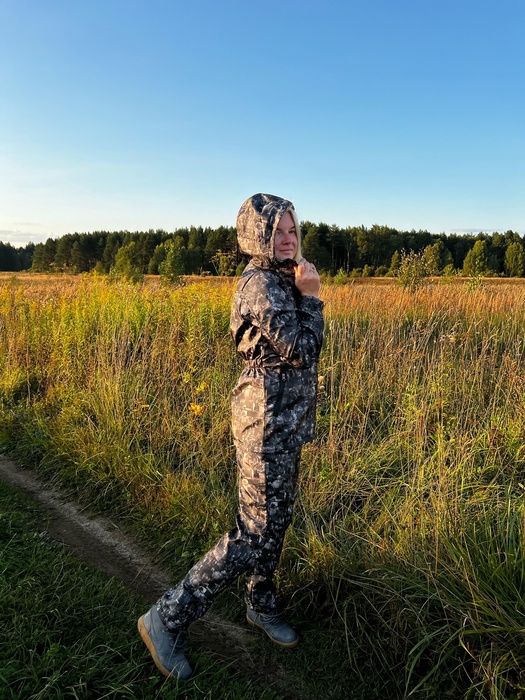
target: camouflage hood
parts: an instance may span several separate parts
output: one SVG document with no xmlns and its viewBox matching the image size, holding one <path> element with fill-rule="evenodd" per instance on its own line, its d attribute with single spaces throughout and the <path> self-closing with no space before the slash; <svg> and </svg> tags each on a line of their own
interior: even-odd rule
<svg viewBox="0 0 525 700">
<path fill-rule="evenodd" d="M 237 219 L 237 237 L 239 246 L 242 252 L 252 257 L 254 263 L 261 266 L 280 266 L 274 255 L 274 243 L 275 231 L 282 216 L 289 211 L 295 221 L 298 239 L 298 250 L 295 258 L 297 262 L 301 259 L 300 244 L 300 232 L 299 223 L 292 202 L 274 195 L 259 193 L 247 199 L 240 208 Z"/>
</svg>

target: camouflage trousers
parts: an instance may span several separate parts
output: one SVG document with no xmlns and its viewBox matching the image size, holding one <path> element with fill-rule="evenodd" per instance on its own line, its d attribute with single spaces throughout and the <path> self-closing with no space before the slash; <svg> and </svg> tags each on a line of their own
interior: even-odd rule
<svg viewBox="0 0 525 700">
<path fill-rule="evenodd" d="M 237 527 L 225 534 L 214 547 L 195 564 L 180 583 L 166 592 L 157 603 L 159 615 L 169 629 L 185 628 L 193 621 L 204 615 L 217 595 L 241 574 L 246 574 L 245 590 L 246 604 L 258 612 L 267 613 L 276 609 L 275 587 L 272 579 L 282 551 L 285 533 L 291 521 L 296 492 L 297 479 L 301 448 L 288 452 L 269 455 L 237 452 L 239 474 L 239 511 L 237 515 Z"/>
</svg>

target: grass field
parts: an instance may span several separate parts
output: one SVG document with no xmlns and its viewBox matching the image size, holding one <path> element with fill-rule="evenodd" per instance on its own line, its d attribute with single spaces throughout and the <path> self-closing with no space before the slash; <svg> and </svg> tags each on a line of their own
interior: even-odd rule
<svg viewBox="0 0 525 700">
<path fill-rule="evenodd" d="M 522 698 L 525 686 L 525 564 L 523 553 L 525 530 L 525 284 L 499 280 L 479 284 L 435 282 L 410 295 L 393 282 L 323 286 L 328 331 L 322 356 L 317 440 L 304 450 L 300 496 L 279 574 L 279 586 L 290 613 L 333 636 L 335 655 L 351 689 L 370 688 L 367 697 L 462 698 Z M 229 424 L 229 393 L 241 368 L 227 331 L 234 280 L 191 281 L 176 290 L 150 282 L 139 286 L 93 278 L 20 276 L 0 279 L 0 442 L 8 452 L 55 482 L 77 490 L 102 509 L 122 517 L 140 540 L 162 551 L 176 578 L 231 525 L 235 507 L 235 471 Z"/>
</svg>

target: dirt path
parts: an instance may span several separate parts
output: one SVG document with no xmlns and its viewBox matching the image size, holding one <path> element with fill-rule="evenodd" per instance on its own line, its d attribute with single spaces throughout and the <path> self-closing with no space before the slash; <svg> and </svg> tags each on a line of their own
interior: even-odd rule
<svg viewBox="0 0 525 700">
<path fill-rule="evenodd" d="M 68 501 L 57 491 L 45 485 L 30 471 L 19 467 L 0 455 L 0 479 L 28 495 L 43 508 L 45 514 L 44 525 L 52 538 L 67 545 L 79 559 L 110 576 L 114 576 L 127 586 L 148 600 L 154 598 L 169 587 L 169 578 L 164 572 L 153 565 L 130 539 L 115 525 L 107 519 L 91 516 L 77 504 Z"/>
<path fill-rule="evenodd" d="M 108 575 L 114 577 L 148 601 L 155 601 L 172 583 L 167 573 L 155 565 L 130 537 L 125 534 L 108 519 L 93 515 L 85 508 L 69 500 L 56 490 L 43 483 L 32 471 L 21 468 L 0 454 L 0 480 L 7 483 L 29 496 L 41 507 L 44 514 L 43 524 L 52 538 L 63 543 L 82 561 Z M 288 700 L 305 700 L 305 693 L 297 694 L 297 684 L 287 676 L 284 667 L 261 659 L 261 647 L 255 644 L 254 632 L 220 619 L 208 613 L 205 619 L 195 622 L 190 629 L 190 637 L 224 663 L 231 664 L 236 670 L 262 684 L 271 686 Z"/>
</svg>

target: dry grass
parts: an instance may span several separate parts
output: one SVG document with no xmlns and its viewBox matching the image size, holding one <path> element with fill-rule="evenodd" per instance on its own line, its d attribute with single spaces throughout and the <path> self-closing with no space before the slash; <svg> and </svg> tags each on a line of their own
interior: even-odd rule
<svg viewBox="0 0 525 700">
<path fill-rule="evenodd" d="M 463 282 L 430 284 L 411 296 L 394 283 L 326 285 L 321 292 L 326 303 L 327 336 L 322 358 L 318 440 L 305 448 L 299 501 L 279 581 L 291 605 L 314 618 L 339 620 L 348 634 L 348 659 L 356 673 L 383 675 L 386 683 L 423 698 L 430 684 L 445 694 L 452 673 L 456 697 L 520 697 L 525 659 L 524 496 L 525 486 L 525 283 L 490 279 L 474 289 Z M 22 458 L 39 462 L 42 471 L 91 495 L 105 507 L 125 515 L 146 532 L 171 539 L 165 551 L 178 560 L 179 573 L 231 524 L 235 506 L 235 479 L 229 423 L 229 393 L 240 369 L 227 332 L 233 280 L 187 280 L 184 287 L 170 290 L 149 279 L 140 287 L 88 277 L 83 279 L 18 275 L 15 280 L 0 280 L 0 426 L 5 444 Z"/>
</svg>

